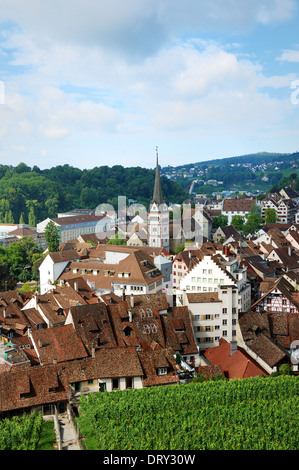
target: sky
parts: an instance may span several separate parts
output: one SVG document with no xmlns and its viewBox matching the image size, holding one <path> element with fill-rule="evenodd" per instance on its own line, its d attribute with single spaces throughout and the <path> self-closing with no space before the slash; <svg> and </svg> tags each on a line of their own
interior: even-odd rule
<svg viewBox="0 0 299 470">
<path fill-rule="evenodd" d="M 0 0 L 0 164 L 18 165 L 21 161 L 32 167 L 36 165 L 43 169 L 66 164 L 82 169 L 106 165 L 140 166 L 154 169 L 157 146 L 160 166 L 178 165 L 259 152 L 274 152 L 291 153 L 299 150 L 299 2 L 295 0 L 136 0 Z"/>
</svg>

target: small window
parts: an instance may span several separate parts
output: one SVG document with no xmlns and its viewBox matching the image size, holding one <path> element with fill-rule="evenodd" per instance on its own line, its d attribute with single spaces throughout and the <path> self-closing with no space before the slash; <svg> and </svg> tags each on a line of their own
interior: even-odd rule
<svg viewBox="0 0 299 470">
<path fill-rule="evenodd" d="M 126 379 L 126 386 L 127 390 L 129 388 L 133 388 L 133 378 L 131 377 L 127 378 Z"/>
<path fill-rule="evenodd" d="M 112 382 L 112 389 L 114 390 L 119 389 L 119 379 L 117 378 L 115 379 L 113 379 Z"/>
<path fill-rule="evenodd" d="M 158 368 L 158 374 L 159 376 L 163 375 L 167 375 L 167 368 L 165 367 L 161 368 Z"/>
</svg>

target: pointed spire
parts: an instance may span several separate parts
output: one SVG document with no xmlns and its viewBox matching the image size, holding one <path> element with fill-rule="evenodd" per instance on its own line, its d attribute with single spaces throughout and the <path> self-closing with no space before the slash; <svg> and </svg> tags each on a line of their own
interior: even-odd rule
<svg viewBox="0 0 299 470">
<path fill-rule="evenodd" d="M 163 199 L 161 183 L 160 176 L 158 160 L 158 147 L 156 147 L 156 171 L 155 180 L 154 191 L 153 196 L 152 203 L 155 203 L 159 205 L 164 203 L 164 199 Z"/>
</svg>

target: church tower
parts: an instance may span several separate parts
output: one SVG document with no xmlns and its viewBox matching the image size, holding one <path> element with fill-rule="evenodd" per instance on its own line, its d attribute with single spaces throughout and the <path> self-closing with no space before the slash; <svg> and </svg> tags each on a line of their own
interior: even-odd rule
<svg viewBox="0 0 299 470">
<path fill-rule="evenodd" d="M 148 246 L 160 248 L 164 247 L 168 252 L 169 248 L 169 214 L 168 207 L 163 198 L 160 176 L 158 160 L 158 148 L 156 148 L 156 171 L 154 189 L 153 196 L 148 214 Z"/>
</svg>

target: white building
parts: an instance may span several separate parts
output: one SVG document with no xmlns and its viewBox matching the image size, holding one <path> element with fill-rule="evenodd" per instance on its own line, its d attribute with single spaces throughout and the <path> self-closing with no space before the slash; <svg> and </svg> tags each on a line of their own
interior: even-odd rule
<svg viewBox="0 0 299 470">
<path fill-rule="evenodd" d="M 218 341 L 222 337 L 230 342 L 236 340 L 238 315 L 242 312 L 248 311 L 251 305 L 251 290 L 249 282 L 247 280 L 247 268 L 240 268 L 239 263 L 236 258 L 225 254 L 218 254 L 214 255 L 207 255 L 200 261 L 184 276 L 180 282 L 180 287 L 177 291 L 177 305 L 187 305 L 192 315 L 192 319 L 197 342 L 201 349 L 218 345 Z"/>
<path fill-rule="evenodd" d="M 70 261 L 79 261 L 79 255 L 73 250 L 66 250 L 62 252 L 52 253 L 48 253 L 39 268 L 40 286 L 40 293 L 43 294 L 52 288 L 54 283 L 59 277 L 62 273 Z"/>
<path fill-rule="evenodd" d="M 51 221 L 54 223 L 58 230 L 60 238 L 60 243 L 65 243 L 71 240 L 75 240 L 81 235 L 96 233 L 100 239 L 101 236 L 105 237 L 105 232 L 109 231 L 114 222 L 112 219 L 104 214 L 99 216 L 81 214 L 79 215 L 71 215 L 64 217 L 52 218 L 48 218 L 38 224 L 37 225 L 37 233 L 44 233 L 49 222 Z"/>
<path fill-rule="evenodd" d="M 228 225 L 231 225 L 232 220 L 233 216 L 238 215 L 245 218 L 250 212 L 252 208 L 255 204 L 255 200 L 253 199 L 239 198 L 241 199 L 224 199 L 221 211 L 222 215 L 224 215 L 228 217 Z"/>
</svg>

